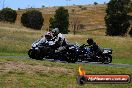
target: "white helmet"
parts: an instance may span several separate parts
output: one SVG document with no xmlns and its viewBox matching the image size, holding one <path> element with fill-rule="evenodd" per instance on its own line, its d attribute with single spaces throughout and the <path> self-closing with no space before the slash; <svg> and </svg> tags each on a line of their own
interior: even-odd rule
<svg viewBox="0 0 132 88">
<path fill-rule="evenodd" d="M 53 34 L 58 35 L 59 33 L 59 29 L 58 28 L 54 28 L 52 31 Z"/>
<path fill-rule="evenodd" d="M 45 35 L 45 38 L 48 39 L 52 39 L 53 36 L 51 32 L 47 32 Z"/>
</svg>

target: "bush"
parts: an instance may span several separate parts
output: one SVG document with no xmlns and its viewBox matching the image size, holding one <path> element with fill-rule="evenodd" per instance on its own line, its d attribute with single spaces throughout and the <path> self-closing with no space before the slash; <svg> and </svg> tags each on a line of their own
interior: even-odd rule
<svg viewBox="0 0 132 88">
<path fill-rule="evenodd" d="M 42 13 L 36 10 L 32 10 L 28 11 L 22 14 L 21 21 L 21 22 L 23 25 L 23 26 L 35 29 L 41 29 L 43 25 L 44 17 L 43 19 Z"/>
<path fill-rule="evenodd" d="M 132 38 L 132 27 L 129 33 L 129 34 Z"/>
<path fill-rule="evenodd" d="M 124 6 L 128 4 L 127 3 L 123 3 L 123 0 L 111 0 L 108 4 L 106 11 L 107 14 L 106 14 L 105 18 L 106 28 L 107 26 L 106 30 L 106 34 L 112 36 L 124 36 L 127 32 L 130 25 L 127 13 L 127 8 Z"/>
<path fill-rule="evenodd" d="M 84 7 L 82 5 L 78 5 L 79 9 L 80 8 Z"/>
<path fill-rule="evenodd" d="M 49 27 L 52 31 L 52 28 L 56 28 L 57 27 L 57 23 L 54 17 L 51 17 L 49 21 L 50 23 Z"/>
<path fill-rule="evenodd" d="M 86 7 L 82 7 L 81 10 L 87 10 L 87 8 Z"/>
<path fill-rule="evenodd" d="M 85 26 L 87 25 L 82 24 L 78 25 L 80 26 L 80 29 L 85 29 Z"/>
<path fill-rule="evenodd" d="M 63 7 L 61 7 L 57 9 L 55 14 L 53 18 L 51 18 L 49 22 L 50 22 L 50 24 L 49 28 L 59 28 L 60 32 L 66 34 L 68 33 L 69 21 L 69 15 L 68 10 Z"/>
<path fill-rule="evenodd" d="M 0 13 L 0 21 L 2 21 L 13 22 L 11 23 L 15 22 L 17 15 L 16 11 L 11 9 L 12 8 L 5 8 L 1 10 Z"/>
<path fill-rule="evenodd" d="M 99 3 L 95 2 L 94 1 L 94 5 L 97 5 Z"/>
</svg>

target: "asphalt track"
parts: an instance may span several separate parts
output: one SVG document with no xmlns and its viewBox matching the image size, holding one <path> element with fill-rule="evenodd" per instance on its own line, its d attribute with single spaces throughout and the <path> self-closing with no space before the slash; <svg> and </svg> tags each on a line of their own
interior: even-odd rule
<svg viewBox="0 0 132 88">
<path fill-rule="evenodd" d="M 112 63 L 108 64 L 104 64 L 93 62 L 77 62 L 74 64 L 91 64 L 97 66 L 106 66 L 115 67 L 119 67 L 132 68 L 132 65 L 126 64 L 116 64 Z M 27 56 L 0 56 L 0 59 L 5 58 L 14 58 L 27 59 L 31 59 Z M 44 60 L 49 61 L 55 62 L 68 63 L 66 61 L 62 61 L 50 59 L 45 59 L 42 61 L 46 61 Z"/>
</svg>

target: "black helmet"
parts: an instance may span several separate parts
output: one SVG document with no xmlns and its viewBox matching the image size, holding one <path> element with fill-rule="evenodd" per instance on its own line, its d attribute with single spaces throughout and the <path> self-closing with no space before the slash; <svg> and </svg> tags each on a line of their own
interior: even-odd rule
<svg viewBox="0 0 132 88">
<path fill-rule="evenodd" d="M 88 38 L 87 41 L 88 44 L 91 45 L 94 43 L 93 39 L 92 38 Z"/>
</svg>

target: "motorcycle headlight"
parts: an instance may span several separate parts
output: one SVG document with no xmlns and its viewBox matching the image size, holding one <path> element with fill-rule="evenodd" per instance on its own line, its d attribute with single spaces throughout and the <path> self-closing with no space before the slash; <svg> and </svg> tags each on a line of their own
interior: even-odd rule
<svg viewBox="0 0 132 88">
<path fill-rule="evenodd" d="M 107 51 L 110 53 L 112 51 Z"/>
<path fill-rule="evenodd" d="M 36 44 L 32 44 L 32 47 L 36 47 Z"/>
<path fill-rule="evenodd" d="M 37 47 L 34 49 L 38 50 L 40 48 Z"/>
<path fill-rule="evenodd" d="M 73 49 L 74 47 L 75 46 L 71 46 L 70 48 L 69 46 L 69 49 Z"/>
<path fill-rule="evenodd" d="M 106 50 L 104 50 L 103 53 L 108 53 L 108 51 Z"/>
<path fill-rule="evenodd" d="M 112 54 L 112 51 L 108 51 L 108 53 Z"/>
<path fill-rule="evenodd" d="M 103 51 L 104 55 L 106 53 L 112 54 L 112 51 L 110 50 L 105 50 Z"/>
</svg>

